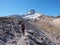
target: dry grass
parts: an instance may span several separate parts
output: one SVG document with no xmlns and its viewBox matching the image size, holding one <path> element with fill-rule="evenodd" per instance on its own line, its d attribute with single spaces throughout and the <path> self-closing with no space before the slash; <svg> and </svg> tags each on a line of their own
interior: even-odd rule
<svg viewBox="0 0 60 45">
<path fill-rule="evenodd" d="M 48 23 L 38 21 L 36 22 L 32 22 L 31 24 L 39 28 L 40 28 L 49 33 L 50 32 L 55 35 L 60 34 L 60 30 L 57 28 L 56 28 Z"/>
</svg>

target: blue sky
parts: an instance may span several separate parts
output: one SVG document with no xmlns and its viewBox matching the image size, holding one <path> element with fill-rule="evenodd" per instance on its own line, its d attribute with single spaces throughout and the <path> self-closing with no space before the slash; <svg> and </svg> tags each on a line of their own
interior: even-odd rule
<svg viewBox="0 0 60 45">
<path fill-rule="evenodd" d="M 6 16 L 15 14 L 19 14 L 20 15 L 25 14 L 31 9 L 33 9 L 40 13 L 47 15 L 54 16 L 56 16 L 60 14 L 60 0 L 0 0 L 0 16 Z"/>
</svg>

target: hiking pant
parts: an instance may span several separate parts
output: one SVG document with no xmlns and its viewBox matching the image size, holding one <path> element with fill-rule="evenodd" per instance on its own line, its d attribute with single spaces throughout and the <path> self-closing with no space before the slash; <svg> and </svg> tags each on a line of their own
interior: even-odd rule
<svg viewBox="0 0 60 45">
<path fill-rule="evenodd" d="M 25 35 L 25 29 L 22 29 L 22 34 Z"/>
</svg>

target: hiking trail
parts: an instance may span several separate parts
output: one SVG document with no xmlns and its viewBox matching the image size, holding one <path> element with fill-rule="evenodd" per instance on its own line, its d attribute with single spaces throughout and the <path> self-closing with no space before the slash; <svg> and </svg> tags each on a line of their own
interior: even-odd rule
<svg viewBox="0 0 60 45">
<path fill-rule="evenodd" d="M 19 40 L 18 39 L 17 45 L 26 45 L 26 42 L 25 44 L 26 40 L 24 40 L 28 37 L 25 37 L 29 34 L 25 31 L 25 35 L 23 37 L 23 34 Z"/>
</svg>

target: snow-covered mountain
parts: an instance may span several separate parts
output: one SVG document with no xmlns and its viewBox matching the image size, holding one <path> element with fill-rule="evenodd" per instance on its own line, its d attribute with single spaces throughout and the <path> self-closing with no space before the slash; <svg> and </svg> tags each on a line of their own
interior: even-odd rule
<svg viewBox="0 0 60 45">
<path fill-rule="evenodd" d="M 26 20 L 33 21 L 31 20 L 35 21 L 33 20 L 39 20 L 41 16 L 45 16 L 42 14 L 38 13 L 34 10 L 29 10 L 31 11 L 28 11 L 26 15 L 22 17 Z"/>
</svg>

